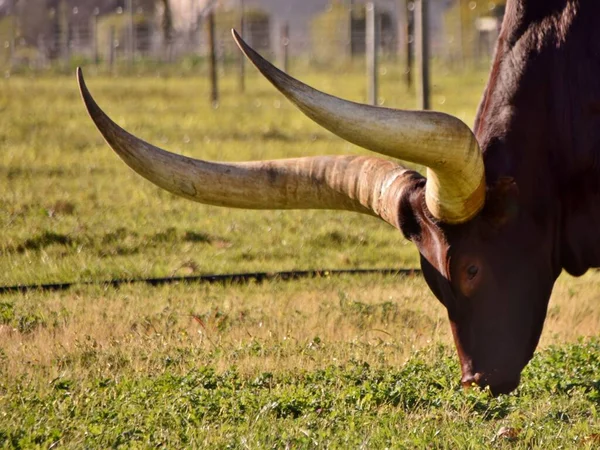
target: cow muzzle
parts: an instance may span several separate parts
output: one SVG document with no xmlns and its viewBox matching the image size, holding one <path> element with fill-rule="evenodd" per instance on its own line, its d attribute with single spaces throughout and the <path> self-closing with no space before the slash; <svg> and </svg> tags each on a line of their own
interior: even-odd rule
<svg viewBox="0 0 600 450">
<path fill-rule="evenodd" d="M 476 386 L 482 388 L 490 387 L 489 388 L 493 396 L 497 396 L 503 394 L 507 394 L 513 391 L 518 387 L 520 380 L 520 375 L 513 377 L 506 377 L 490 376 L 480 372 L 470 373 L 464 374 L 461 380 L 462 386 L 466 389 L 468 389 Z"/>
</svg>

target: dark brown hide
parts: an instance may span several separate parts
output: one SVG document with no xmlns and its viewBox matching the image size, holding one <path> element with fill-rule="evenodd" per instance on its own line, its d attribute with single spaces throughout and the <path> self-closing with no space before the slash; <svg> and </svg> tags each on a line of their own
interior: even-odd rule
<svg viewBox="0 0 600 450">
<path fill-rule="evenodd" d="M 518 385 L 520 373 L 533 354 L 541 333 L 553 284 L 563 268 L 571 274 L 582 275 L 588 268 L 600 266 L 600 109 L 600 3 L 596 0 L 509 0 L 490 78 L 476 119 L 475 132 L 484 154 L 488 192 L 485 210 L 468 224 L 453 226 L 438 224 L 429 217 L 416 193 L 412 203 L 413 217 L 403 219 L 405 234 L 415 242 L 421 252 L 424 275 L 433 292 L 447 308 L 462 367 L 463 384 L 489 386 L 494 394 L 509 392 Z"/>
</svg>

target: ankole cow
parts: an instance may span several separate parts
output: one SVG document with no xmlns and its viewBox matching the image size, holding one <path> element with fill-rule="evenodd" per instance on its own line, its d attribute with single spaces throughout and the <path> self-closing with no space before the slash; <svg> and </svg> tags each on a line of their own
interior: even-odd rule
<svg viewBox="0 0 600 450">
<path fill-rule="evenodd" d="M 346 210 L 377 216 L 398 229 L 419 248 L 424 279 L 446 308 L 461 364 L 463 385 L 489 386 L 493 394 L 508 393 L 517 387 L 522 369 L 532 357 L 540 336 L 554 282 L 563 269 L 576 276 L 600 265 L 600 2 L 593 0 L 508 0 L 491 73 L 475 122 L 474 133 L 460 120 L 444 113 L 396 110 L 358 104 L 324 94 L 284 74 L 260 56 L 233 32 L 239 47 L 270 82 L 311 119 L 346 140 L 377 153 L 427 166 L 426 177 L 386 159 L 364 156 L 326 156 L 255 162 L 229 163 L 205 162 L 166 152 L 131 135 L 112 122 L 95 103 L 78 71 L 81 93 L 90 115 L 109 145 L 137 173 L 170 192 L 205 204 L 241 208 L 286 209 L 312 208 Z"/>
</svg>

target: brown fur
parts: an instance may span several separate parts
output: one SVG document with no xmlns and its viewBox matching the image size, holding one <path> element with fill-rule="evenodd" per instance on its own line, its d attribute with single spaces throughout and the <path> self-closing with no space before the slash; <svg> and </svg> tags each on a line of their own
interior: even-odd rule
<svg viewBox="0 0 600 450">
<path fill-rule="evenodd" d="M 411 224 L 409 236 L 420 250 L 425 277 L 432 290 L 447 308 L 463 371 L 463 384 L 489 385 L 494 393 L 509 392 L 518 385 L 520 372 L 532 356 L 541 333 L 552 288 L 562 269 L 577 275 L 600 265 L 600 109 L 600 4 L 595 0 L 509 0 L 490 77 L 475 123 L 476 136 L 484 153 L 488 191 L 486 207 L 478 217 L 463 225 L 452 226 L 436 223 L 418 201 L 412 201 L 413 219 L 403 219 L 403 223 Z"/>
</svg>

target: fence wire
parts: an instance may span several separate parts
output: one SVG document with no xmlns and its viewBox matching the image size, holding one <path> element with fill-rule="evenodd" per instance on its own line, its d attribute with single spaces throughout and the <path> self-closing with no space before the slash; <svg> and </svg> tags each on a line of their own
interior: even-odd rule
<svg viewBox="0 0 600 450">
<path fill-rule="evenodd" d="M 112 70 L 149 64 L 175 64 L 185 62 L 201 65 L 211 50 L 209 43 L 205 0 L 171 0 L 171 28 L 165 26 L 165 12 L 144 0 L 65 0 L 57 1 L 35 0 L 0 0 L 0 68 L 7 73 L 23 71 L 40 71 L 61 68 L 70 70 L 74 65 L 94 64 Z M 340 62 L 364 55 L 366 40 L 365 5 L 358 0 L 352 1 L 302 0 L 316 5 L 312 14 L 300 16 L 269 11 L 269 0 L 236 1 L 218 2 L 214 12 L 216 20 L 216 54 L 220 65 L 232 64 L 238 55 L 230 34 L 231 27 L 241 30 L 249 43 L 272 59 L 300 58 L 321 68 L 333 67 Z M 451 0 L 425 0 L 430 2 L 431 57 L 451 68 L 457 68 L 486 63 L 491 59 L 503 11 L 502 2 Z M 393 58 L 411 70 L 414 41 L 413 1 L 378 0 L 373 2 L 377 8 L 378 26 L 377 48 L 382 58 Z M 185 3 L 194 7 L 181 14 L 181 5 Z M 299 0 L 279 0 L 279 8 L 286 3 L 293 4 Z M 107 2 L 120 5 L 108 9 Z"/>
</svg>

